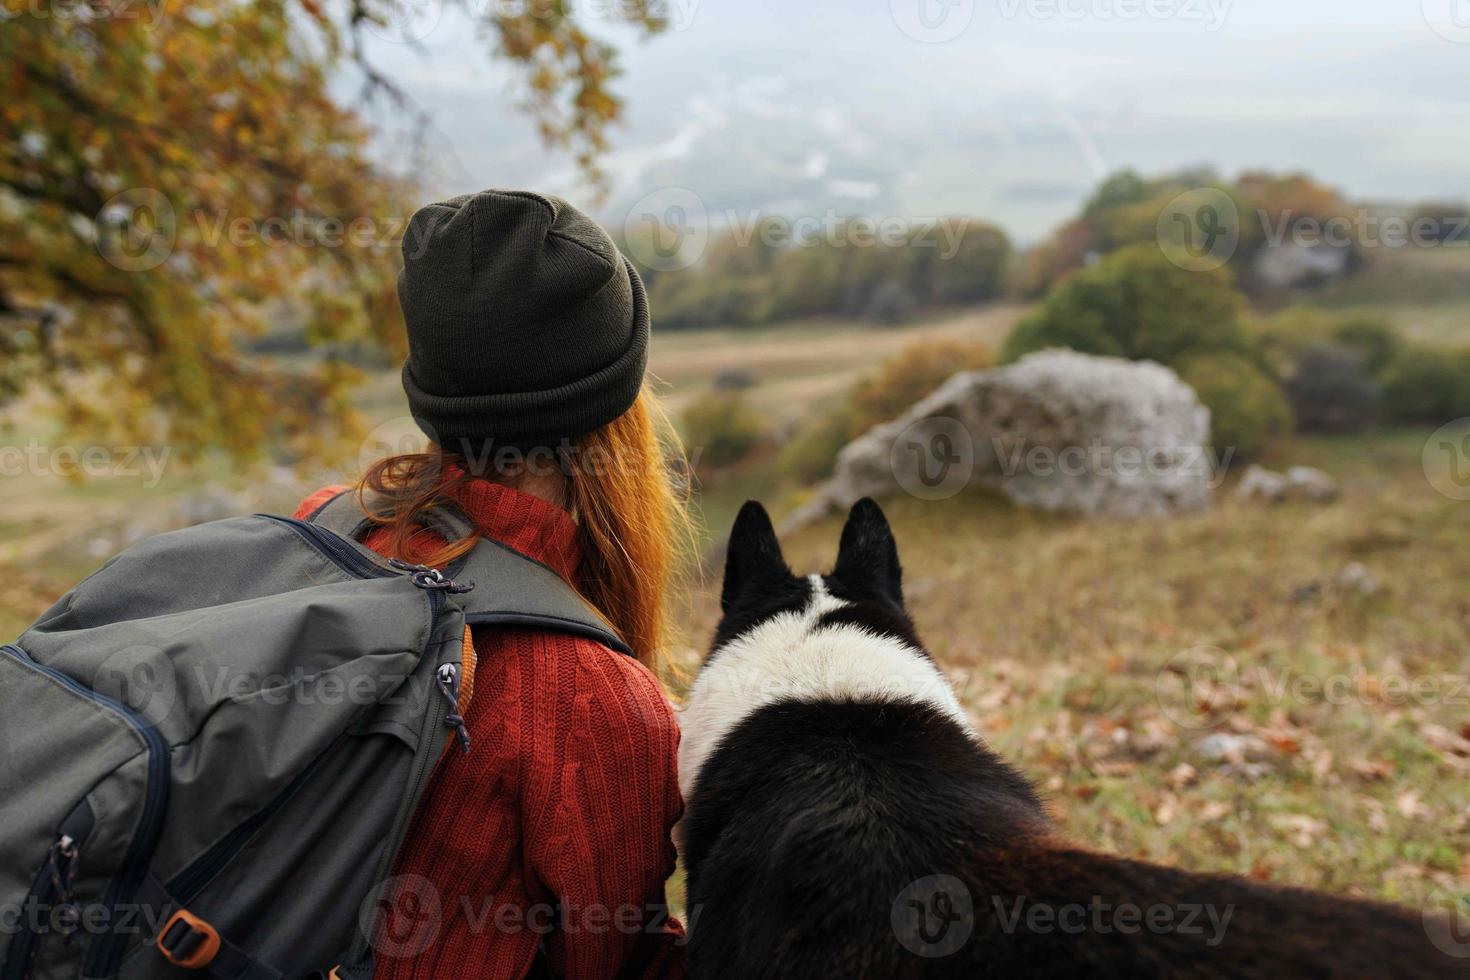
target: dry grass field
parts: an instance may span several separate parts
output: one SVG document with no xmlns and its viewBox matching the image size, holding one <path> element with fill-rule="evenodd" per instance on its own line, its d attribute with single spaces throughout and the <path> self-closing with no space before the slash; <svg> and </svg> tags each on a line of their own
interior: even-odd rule
<svg viewBox="0 0 1470 980">
<path fill-rule="evenodd" d="M 1061 518 L 1022 511 L 993 496 L 970 492 L 940 503 L 901 498 L 885 502 L 905 562 L 907 594 L 922 637 L 952 677 L 983 736 L 1040 784 L 1062 826 L 1080 842 L 1120 854 L 1415 904 L 1470 890 L 1470 506 L 1436 494 L 1420 470 L 1424 433 L 1394 433 L 1343 440 L 1303 440 L 1291 447 L 1292 460 L 1322 466 L 1342 481 L 1342 499 L 1326 505 L 1238 503 L 1223 488 L 1214 511 L 1198 516 L 1148 523 Z M 830 566 L 840 525 L 836 518 L 791 536 L 785 549 L 798 573 Z M 715 602 L 706 597 L 691 614 L 690 638 L 702 644 L 715 618 Z M 1366 591 L 1342 572 L 1357 562 L 1377 585 Z"/>
<path fill-rule="evenodd" d="M 746 395 L 752 406 L 776 423 L 789 422 L 805 416 L 815 403 L 838 396 L 878 363 L 914 343 L 932 340 L 950 340 L 984 343 L 997 350 L 1026 308 L 1020 305 L 1000 304 L 980 309 L 937 315 L 900 328 L 877 328 L 840 321 L 814 321 L 753 330 L 679 331 L 660 334 L 654 346 L 650 369 L 666 389 L 666 403 L 674 413 L 711 386 L 722 371 L 738 370 L 755 382 Z"/>
</svg>

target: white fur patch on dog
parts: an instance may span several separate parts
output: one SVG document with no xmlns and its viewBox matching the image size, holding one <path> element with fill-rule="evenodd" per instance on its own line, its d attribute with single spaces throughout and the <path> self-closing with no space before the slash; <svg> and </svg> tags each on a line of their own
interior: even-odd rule
<svg viewBox="0 0 1470 980">
<path fill-rule="evenodd" d="M 728 733 L 753 712 L 779 700 L 919 701 L 946 713 L 967 731 L 972 728 L 945 678 L 928 657 L 905 642 L 848 623 L 817 629 L 818 618 L 847 604 L 829 594 L 820 575 L 812 575 L 812 598 L 804 610 L 779 614 L 730 641 L 713 654 L 696 679 L 680 717 L 681 735 L 679 765 L 681 789 L 688 800 L 700 769 Z"/>
</svg>

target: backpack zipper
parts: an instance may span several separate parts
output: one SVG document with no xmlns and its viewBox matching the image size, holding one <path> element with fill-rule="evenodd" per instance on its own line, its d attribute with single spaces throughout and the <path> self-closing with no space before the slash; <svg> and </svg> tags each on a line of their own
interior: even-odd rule
<svg viewBox="0 0 1470 980">
<path fill-rule="evenodd" d="M 80 853 L 80 842 L 91 829 L 91 810 L 84 800 L 62 824 L 62 829 L 49 848 L 31 889 L 21 909 L 25 923 L 12 940 L 3 974 L 4 980 L 18 980 L 26 976 L 30 966 L 35 942 L 43 933 L 36 928 L 36 921 L 29 917 L 34 913 L 45 912 L 50 917 L 67 908 L 71 910 L 65 921 L 73 927 L 81 921 L 75 906 L 71 889 Z M 86 817 L 85 828 L 76 828 L 76 836 L 67 832 L 76 821 L 78 812 Z M 70 942 L 73 933 L 68 930 L 66 942 Z"/>
<path fill-rule="evenodd" d="M 168 743 L 152 724 L 125 705 L 89 688 L 57 669 L 37 662 L 19 646 L 7 645 L 0 649 L 23 664 L 48 676 L 73 692 L 106 708 L 126 721 L 143 739 L 148 755 L 148 770 L 143 811 L 120 870 L 112 879 L 103 897 L 103 904 L 112 910 L 114 931 L 118 924 L 118 908 L 131 902 L 158 843 L 168 798 L 170 757 Z M 95 937 L 88 951 L 83 971 L 87 977 L 110 977 L 116 972 L 128 937 L 126 933 L 110 931 Z M 12 955 L 7 961 L 6 976 L 23 976 L 28 964 L 20 964 L 18 973 L 13 972 L 21 961 Z"/>
<path fill-rule="evenodd" d="M 336 534 L 312 523 L 270 515 L 262 515 L 287 524 L 346 571 L 364 577 L 392 577 L 394 571 L 406 574 L 415 586 L 427 593 L 431 611 L 431 632 L 437 629 L 439 616 L 445 604 L 445 594 L 460 594 L 474 590 L 474 583 L 458 583 L 445 576 L 440 569 L 392 558 L 387 560 L 387 569 L 373 561 L 348 544 Z M 435 682 L 439 693 L 446 702 L 444 725 L 454 730 L 462 751 L 469 753 L 471 746 L 471 739 L 463 717 L 458 714 L 459 668 L 453 664 L 443 664 L 436 669 Z"/>
<path fill-rule="evenodd" d="M 187 904 L 231 861 L 260 828 L 282 808 L 317 770 L 322 762 L 341 742 L 340 738 L 332 743 L 263 808 L 235 828 L 169 880 L 167 890 L 182 904 Z"/>
<path fill-rule="evenodd" d="M 442 696 L 429 699 L 424 725 L 420 734 L 421 744 L 417 764 L 389 838 L 399 842 L 386 850 L 371 880 L 383 882 L 396 862 L 410 822 L 441 753 L 433 750 L 423 751 L 422 744 L 436 745 L 434 738 L 450 721 L 450 715 L 457 707 L 459 684 L 458 667 L 452 664 L 444 664 L 436 668 L 434 678 Z M 349 951 L 348 962 L 356 963 L 362 960 L 371 945 L 373 930 L 378 927 L 375 916 L 370 925 L 360 925 Z M 427 595 L 431 610 L 431 637 L 437 633 L 440 614 L 446 604 L 446 587 L 420 587 Z M 461 745 L 468 752 L 468 730 L 464 728 Z M 450 686 L 453 696 L 452 703 L 444 692 L 446 686 Z M 453 726 L 459 735 L 463 722 L 460 718 L 460 726 Z"/>
<path fill-rule="evenodd" d="M 336 534 L 315 524 L 275 515 L 258 515 L 288 526 L 298 533 L 301 537 L 345 571 L 360 578 L 374 578 L 395 577 L 395 571 L 373 560 Z"/>
<path fill-rule="evenodd" d="M 379 578 L 405 574 L 426 594 L 430 609 L 430 636 L 437 634 L 441 614 L 445 606 L 448 580 L 432 576 L 420 585 L 420 569 L 387 567 L 369 558 L 336 534 L 315 524 L 275 515 L 259 515 L 289 526 L 343 570 L 361 577 Z M 389 839 L 398 840 L 400 846 L 387 848 L 372 880 L 383 881 L 395 861 L 408 825 L 439 755 L 437 751 L 426 751 L 420 748 L 418 763 L 408 786 L 405 806 L 401 807 Z M 434 736 L 446 726 L 450 712 L 443 697 L 430 699 L 421 738 L 432 744 Z M 351 949 L 350 960 L 355 961 L 365 953 L 371 938 L 368 928 L 360 928 Z M 453 684 L 457 701 L 458 671 L 455 667 Z M 439 682 L 440 676 L 436 667 L 435 682 Z"/>
<path fill-rule="evenodd" d="M 409 823 L 418 806 L 424 789 L 441 753 L 433 748 L 436 734 L 441 733 L 447 722 L 446 701 L 442 698 L 434 697 L 429 700 L 424 724 L 420 734 L 421 743 L 416 766 L 388 839 L 398 841 L 397 845 L 387 848 L 374 872 L 373 881 L 383 883 L 396 862 L 407 832 Z M 352 963 L 359 962 L 366 954 L 377 926 L 377 917 L 373 916 L 370 923 L 360 923 L 346 961 Z M 444 603 L 442 590 L 429 590 L 428 594 L 437 611 Z"/>
</svg>

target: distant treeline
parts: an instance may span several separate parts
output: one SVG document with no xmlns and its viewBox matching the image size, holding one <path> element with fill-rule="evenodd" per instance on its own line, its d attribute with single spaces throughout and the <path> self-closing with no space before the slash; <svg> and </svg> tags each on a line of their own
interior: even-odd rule
<svg viewBox="0 0 1470 980">
<path fill-rule="evenodd" d="M 1388 242 L 1396 221 L 1406 242 L 1423 247 L 1470 244 L 1470 209 L 1456 202 L 1430 202 L 1401 214 L 1352 204 L 1340 192 L 1302 173 L 1248 172 L 1229 180 L 1207 167 L 1147 177 L 1126 170 L 1104 179 L 1076 216 L 1032 248 L 1016 252 L 1002 229 L 973 217 L 921 221 L 859 217 L 807 219 L 767 216 L 731 226 L 695 243 L 667 228 L 645 229 L 619 243 L 647 281 L 657 324 L 663 329 L 752 326 L 816 316 L 857 318 L 876 323 L 902 323 L 924 307 L 982 302 L 1008 295 L 1036 299 L 1105 256 L 1141 243 L 1176 252 L 1177 263 L 1191 267 L 1197 252 L 1218 247 L 1238 286 L 1253 298 L 1320 287 L 1356 272 L 1367 250 Z"/>
<path fill-rule="evenodd" d="M 972 219 L 953 218 L 899 225 L 849 219 L 793 235 L 785 225 L 780 235 L 763 226 L 729 230 L 713 238 L 695 263 L 686 268 L 660 269 L 643 260 L 653 254 L 647 241 L 620 242 L 646 281 L 657 325 L 662 329 L 759 325 L 812 316 L 858 317 L 876 323 L 901 323 L 922 307 L 982 302 L 1004 293 L 1011 242 L 999 228 Z"/>
</svg>

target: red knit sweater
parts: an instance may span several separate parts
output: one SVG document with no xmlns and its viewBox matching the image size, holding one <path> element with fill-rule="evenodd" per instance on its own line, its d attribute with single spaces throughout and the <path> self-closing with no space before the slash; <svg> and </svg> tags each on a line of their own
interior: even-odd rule
<svg viewBox="0 0 1470 980">
<path fill-rule="evenodd" d="M 677 724 L 656 678 L 642 665 L 591 640 L 523 629 L 489 628 L 472 633 L 477 662 L 466 721 L 474 743 L 468 755 L 455 748 L 444 756 L 428 785 L 399 857 L 383 937 L 376 945 L 376 978 L 395 980 L 497 980 L 527 976 L 543 938 L 553 973 L 573 979 L 683 976 L 683 929 L 665 915 L 664 886 L 676 863 L 670 832 L 683 810 L 676 774 Z M 566 512 L 535 497 L 483 481 L 470 481 L 456 499 L 483 533 L 573 579 L 578 560 L 575 524 Z M 328 487 L 307 498 L 296 514 L 303 519 L 343 487 Z M 443 541 L 423 531 L 425 552 Z M 366 543 L 381 551 L 384 534 L 378 531 Z"/>
</svg>

